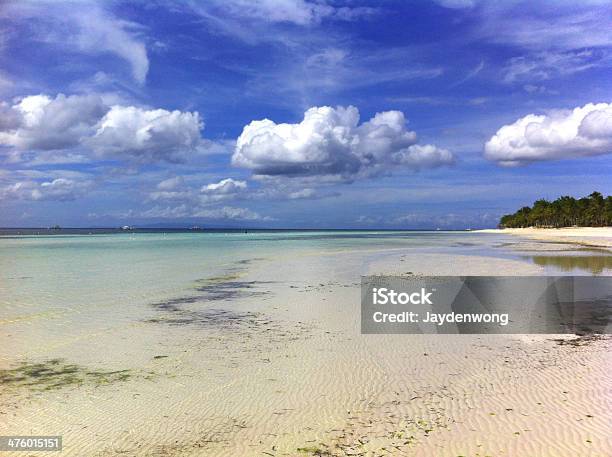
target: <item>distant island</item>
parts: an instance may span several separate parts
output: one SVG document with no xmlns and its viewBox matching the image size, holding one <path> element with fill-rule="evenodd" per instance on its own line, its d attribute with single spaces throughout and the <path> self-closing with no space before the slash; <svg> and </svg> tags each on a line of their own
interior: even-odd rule
<svg viewBox="0 0 612 457">
<path fill-rule="evenodd" d="M 578 199 L 568 196 L 563 196 L 551 202 L 544 199 L 536 200 L 532 207 L 526 206 L 511 214 L 504 215 L 500 220 L 499 227 L 504 228 L 546 227 L 555 228 L 578 226 L 583 227 L 603 227 L 612 226 L 612 196 L 604 197 L 600 192 L 592 192 L 589 196 Z"/>
</svg>

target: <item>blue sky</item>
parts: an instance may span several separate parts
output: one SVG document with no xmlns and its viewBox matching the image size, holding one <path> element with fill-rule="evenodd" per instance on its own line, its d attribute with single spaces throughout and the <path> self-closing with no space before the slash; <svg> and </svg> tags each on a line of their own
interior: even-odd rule
<svg viewBox="0 0 612 457">
<path fill-rule="evenodd" d="M 401 1 L 213 0 L 205 2 L 4 2 L 0 7 L 0 226 L 99 226 L 173 224 L 231 227 L 465 228 L 494 226 L 500 216 L 536 199 L 586 195 L 593 190 L 611 194 L 612 108 L 612 8 L 608 2 L 487 2 L 475 0 Z"/>
</svg>

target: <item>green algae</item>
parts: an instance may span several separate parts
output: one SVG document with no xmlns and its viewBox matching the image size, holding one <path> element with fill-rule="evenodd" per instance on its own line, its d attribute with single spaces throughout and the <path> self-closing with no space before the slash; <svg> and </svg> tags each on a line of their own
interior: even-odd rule
<svg viewBox="0 0 612 457">
<path fill-rule="evenodd" d="M 59 389 L 69 386 L 89 385 L 97 386 L 129 380 L 132 376 L 131 370 L 118 370 L 114 371 L 92 370 L 80 365 L 68 363 L 63 359 L 52 359 L 37 363 L 23 362 L 13 369 L 0 369 L 0 385 L 11 387 L 24 387 L 39 391 Z"/>
</svg>

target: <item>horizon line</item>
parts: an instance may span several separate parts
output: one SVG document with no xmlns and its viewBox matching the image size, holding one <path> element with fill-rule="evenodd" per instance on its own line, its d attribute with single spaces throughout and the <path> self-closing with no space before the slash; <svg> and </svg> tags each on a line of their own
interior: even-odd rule
<svg viewBox="0 0 612 457">
<path fill-rule="evenodd" d="M 229 230 L 238 231 L 243 230 L 264 231 L 268 230 L 285 231 L 306 231 L 329 230 L 347 231 L 351 230 L 372 231 L 455 231 L 478 230 L 491 227 L 441 228 L 443 227 L 431 228 L 391 228 L 387 227 L 383 228 L 345 227 L 336 227 L 332 228 L 318 227 L 295 227 L 291 228 L 285 227 L 278 228 L 272 227 L 187 227 L 175 227 L 129 226 L 129 229 L 125 229 L 121 226 L 89 226 L 73 227 L 69 226 L 63 227 L 43 226 L 45 227 L 31 226 L 10 226 L 6 227 L 0 227 L 0 230 L 54 230 L 58 231 L 67 230 L 117 230 L 127 232 L 142 230 L 167 230 L 174 231 L 179 230 L 200 231 L 223 230 Z"/>
</svg>

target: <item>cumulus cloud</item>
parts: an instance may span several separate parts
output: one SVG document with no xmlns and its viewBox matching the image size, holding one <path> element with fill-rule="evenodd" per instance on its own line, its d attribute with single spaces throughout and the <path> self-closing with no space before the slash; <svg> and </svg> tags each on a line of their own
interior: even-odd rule
<svg viewBox="0 0 612 457">
<path fill-rule="evenodd" d="M 247 189 L 247 183 L 244 181 L 235 180 L 231 178 L 227 178 L 215 183 L 205 185 L 201 188 L 201 192 L 207 194 L 219 194 L 223 195 L 234 194 L 243 191 Z"/>
<path fill-rule="evenodd" d="M 555 111 L 542 115 L 530 114 L 500 128 L 497 132 L 485 145 L 484 154 L 487 159 L 495 161 L 504 166 L 509 166 L 525 164 L 536 161 L 584 157 L 612 153 L 612 103 L 602 103 L 596 104 L 590 103 L 581 107 L 577 107 L 572 110 L 560 111 Z"/>
<path fill-rule="evenodd" d="M 83 137 L 87 136 L 95 125 L 108 109 L 99 96 L 91 95 L 80 95 L 66 96 L 60 93 L 54 98 L 42 94 L 24 97 L 9 109 L 6 105 L 3 109 L 7 114 L 9 121 L 3 121 L 0 125 L 0 144 L 9 145 L 21 150 L 29 149 L 48 150 L 64 149 L 77 146 Z"/>
<path fill-rule="evenodd" d="M 216 183 L 212 183 L 204 185 L 200 188 L 200 194 L 195 198 L 202 204 L 232 200 L 249 198 L 254 196 L 254 194 L 249 195 L 247 192 L 248 186 L 246 181 L 236 180 L 229 178 L 225 178 Z"/>
<path fill-rule="evenodd" d="M 200 137 L 204 124 L 197 112 L 170 111 L 162 109 L 153 109 L 115 104 L 111 106 L 99 95 L 70 95 L 58 94 L 55 98 L 41 94 L 23 97 L 11 107 L 6 103 L 0 103 L 0 145 L 12 147 L 16 151 L 55 151 L 82 148 L 101 158 L 123 158 L 134 162 L 147 163 L 160 161 L 175 162 L 185 161 L 189 155 L 211 147 L 210 143 Z M 83 154 L 70 155 L 63 152 L 63 158 L 73 157 L 82 163 Z M 46 155 L 45 162 L 53 162 L 51 158 Z"/>
<path fill-rule="evenodd" d="M 250 169 L 257 175 L 280 176 L 306 176 L 337 175 L 347 180 L 384 173 L 399 165 L 410 169 L 431 168 L 452 164 L 454 158 L 450 152 L 438 149 L 434 146 L 416 148 L 417 134 L 407 129 L 403 113 L 398 111 L 380 112 L 366 122 L 359 124 L 359 112 L 354 106 L 334 108 L 325 106 L 309 108 L 305 113 L 303 121 L 296 124 L 278 124 L 268 119 L 253 121 L 245 126 L 237 141 L 232 160 L 233 165 Z"/>
<path fill-rule="evenodd" d="M 443 164 L 449 165 L 454 163 L 455 159 L 452 153 L 446 149 L 440 148 L 430 144 L 420 145 L 415 144 L 400 150 L 392 155 L 394 162 L 415 170 L 423 168 L 434 168 Z"/>
<path fill-rule="evenodd" d="M 197 112 L 168 111 L 163 109 L 148 110 L 132 106 L 113 106 L 100 121 L 94 135 L 86 140 L 86 144 L 102 155 L 128 155 L 139 161 L 148 162 L 163 160 L 171 162 L 180 162 L 185 160 L 185 151 L 192 151 L 197 148 L 201 140 L 200 131 L 205 127 Z"/>
</svg>

